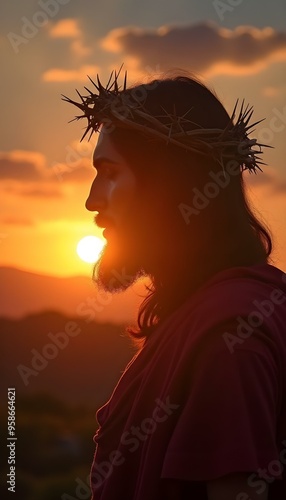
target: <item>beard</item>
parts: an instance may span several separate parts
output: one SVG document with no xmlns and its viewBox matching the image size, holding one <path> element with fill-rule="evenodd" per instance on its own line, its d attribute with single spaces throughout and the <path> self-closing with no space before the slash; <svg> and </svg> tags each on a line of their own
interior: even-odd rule
<svg viewBox="0 0 286 500">
<path fill-rule="evenodd" d="M 124 291 L 137 281 L 141 277 L 147 275 L 147 257 L 150 244 L 148 226 L 136 209 L 131 211 L 120 227 L 116 227 L 109 221 L 100 217 L 100 214 L 96 218 L 96 222 L 101 228 L 106 226 L 110 229 L 106 244 L 102 251 L 99 259 L 96 263 L 93 270 L 93 280 L 99 289 L 109 292 L 115 293 Z"/>
<path fill-rule="evenodd" d="M 148 276 L 153 281 L 163 282 L 174 273 L 173 261 L 176 260 L 176 256 L 185 245 L 182 239 L 181 225 L 185 227 L 185 223 L 176 207 L 174 208 L 170 200 L 162 197 L 149 198 L 147 203 L 143 196 L 139 196 L 130 209 L 120 227 L 114 227 L 113 222 L 98 214 L 95 220 L 99 227 L 111 228 L 106 244 L 93 270 L 93 281 L 102 291 L 114 293 L 125 291 L 141 277 Z"/>
<path fill-rule="evenodd" d="M 123 239 L 122 234 L 120 237 L 114 236 L 110 238 L 102 251 L 99 259 L 95 265 L 93 271 L 93 280 L 99 289 L 109 292 L 115 293 L 124 291 L 137 281 L 138 279 L 146 274 L 142 260 L 135 245 L 131 243 L 130 239 Z M 134 234 L 133 239 L 137 238 Z"/>
</svg>

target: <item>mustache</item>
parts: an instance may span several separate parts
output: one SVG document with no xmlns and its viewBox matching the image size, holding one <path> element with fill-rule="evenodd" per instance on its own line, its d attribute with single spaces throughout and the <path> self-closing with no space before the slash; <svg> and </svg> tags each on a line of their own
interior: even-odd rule
<svg viewBox="0 0 286 500">
<path fill-rule="evenodd" d="M 101 214 L 97 214 L 94 218 L 94 223 L 100 228 L 105 228 L 113 226 L 114 224 L 113 220 L 109 217 L 105 216 Z"/>
</svg>

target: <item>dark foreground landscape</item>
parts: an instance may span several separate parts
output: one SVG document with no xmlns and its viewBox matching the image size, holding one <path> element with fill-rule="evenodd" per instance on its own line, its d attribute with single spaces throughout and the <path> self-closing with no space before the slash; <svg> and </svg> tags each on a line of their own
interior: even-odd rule
<svg viewBox="0 0 286 500">
<path fill-rule="evenodd" d="M 121 373 L 134 351 L 131 341 L 124 335 L 124 327 L 111 324 L 99 324 L 65 316 L 55 312 L 44 312 L 16 320 L 0 317 L 1 344 L 0 348 L 1 364 L 1 426 L 3 438 L 1 458 L 1 476 L 0 499 L 15 498 L 23 500 L 81 500 L 90 498 L 88 476 L 94 452 L 94 445 L 92 438 L 96 430 L 95 412 L 108 398 Z M 7 427 L 7 387 L 16 387 L 16 495 L 7 493 L 8 451 L 6 447 Z"/>
</svg>

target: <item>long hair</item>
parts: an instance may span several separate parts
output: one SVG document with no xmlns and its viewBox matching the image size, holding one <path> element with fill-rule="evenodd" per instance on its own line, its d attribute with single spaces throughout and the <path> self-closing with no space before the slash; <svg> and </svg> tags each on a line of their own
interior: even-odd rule
<svg viewBox="0 0 286 500">
<path fill-rule="evenodd" d="M 147 295 L 140 306 L 137 320 L 138 328 L 128 330 L 135 339 L 147 339 L 158 324 L 162 321 L 209 278 L 219 271 L 236 266 L 248 266 L 259 263 L 268 262 L 272 249 L 272 241 L 269 231 L 254 213 L 246 196 L 244 176 L 239 165 L 236 174 L 228 173 L 228 180 L 222 188 L 218 181 L 215 193 L 210 191 L 211 184 L 214 191 L 215 178 L 223 180 L 221 165 L 211 157 L 188 152 L 171 144 L 166 144 L 148 140 L 143 134 L 117 127 L 111 134 L 111 138 L 119 152 L 125 157 L 137 176 L 142 201 L 151 218 L 155 207 L 170 226 L 170 239 L 165 242 L 173 248 L 173 254 L 166 252 L 167 256 L 161 255 L 158 270 L 155 265 L 147 271 L 151 281 Z M 216 95 L 194 77 L 178 75 L 138 85 L 125 91 L 142 97 L 144 108 L 155 117 L 164 115 L 161 121 L 166 120 L 166 112 L 183 117 L 188 115 L 192 121 L 191 128 L 216 128 L 224 129 L 230 121 L 230 117 Z M 228 172 L 228 165 L 224 164 L 224 171 Z M 205 194 L 208 187 L 209 196 Z"/>
</svg>

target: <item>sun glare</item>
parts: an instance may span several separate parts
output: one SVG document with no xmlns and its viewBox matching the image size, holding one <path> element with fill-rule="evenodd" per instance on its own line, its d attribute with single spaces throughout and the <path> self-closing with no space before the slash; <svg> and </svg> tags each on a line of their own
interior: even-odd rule
<svg viewBox="0 0 286 500">
<path fill-rule="evenodd" d="M 95 236 L 86 236 L 80 240 L 77 245 L 77 253 L 80 258 L 85 262 L 90 263 L 95 263 L 98 259 L 103 248 L 105 244 L 103 240 Z"/>
</svg>

